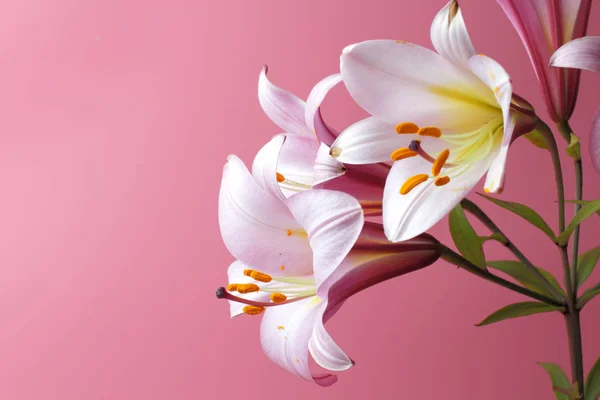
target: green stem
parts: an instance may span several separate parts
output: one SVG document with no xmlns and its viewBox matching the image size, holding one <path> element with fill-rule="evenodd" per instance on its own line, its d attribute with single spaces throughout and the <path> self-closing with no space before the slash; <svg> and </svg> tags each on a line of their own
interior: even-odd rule
<svg viewBox="0 0 600 400">
<path fill-rule="evenodd" d="M 563 246 L 559 246 L 564 273 L 564 278 L 567 295 L 567 310 L 565 317 L 567 328 L 571 361 L 572 380 L 578 384 L 578 389 L 582 400 L 584 399 L 582 390 L 583 386 L 583 360 L 581 334 L 579 311 L 576 306 L 576 293 L 574 290 L 574 281 L 572 271 L 569 266 L 568 251 L 567 245 Z M 559 153 L 557 145 L 551 130 L 544 122 L 538 119 L 538 124 L 537 129 L 545 137 L 552 159 L 554 168 L 558 200 L 559 230 L 563 233 L 565 226 L 565 209 L 563 177 Z M 569 140 L 564 131 L 563 136 Z"/>
<path fill-rule="evenodd" d="M 565 228 L 565 208 L 564 187 L 561 163 L 558 148 L 552 132 L 548 126 L 542 121 L 538 119 L 537 129 L 544 137 L 548 145 L 548 149 L 551 155 L 555 174 L 556 187 L 558 200 L 558 218 L 559 232 L 563 232 Z M 572 303 L 573 299 L 573 289 L 566 246 L 559 246 L 561 254 L 566 289 L 568 296 L 568 303 Z"/>
<path fill-rule="evenodd" d="M 504 244 L 531 272 L 546 288 L 557 300 L 564 301 L 564 296 L 547 280 L 531 262 L 514 244 L 487 215 L 484 211 L 479 208 L 475 203 L 467 199 L 463 199 L 461 203 L 464 209 L 481 221 L 484 225 L 494 233 L 500 234 L 505 240 Z"/>
<path fill-rule="evenodd" d="M 569 345 L 572 371 L 573 383 L 577 382 L 579 392 L 582 396 L 579 400 L 584 400 L 583 394 L 584 382 L 583 358 L 581 334 L 580 315 L 578 310 L 572 313 L 570 312 L 565 314 L 565 318 L 567 329 Z"/>
<path fill-rule="evenodd" d="M 573 242 L 571 268 L 571 278 L 574 288 L 574 295 L 577 296 L 578 285 L 577 274 L 580 230 L 580 226 L 578 224 L 573 233 Z M 576 191 L 576 200 L 582 200 L 583 196 L 583 174 L 582 161 L 580 160 L 574 160 L 575 179 Z M 570 138 L 573 133 L 571 128 L 568 122 L 558 124 L 558 128 L 564 137 Z M 576 203 L 574 207 L 575 215 L 579 210 L 582 205 Z"/>
<path fill-rule="evenodd" d="M 495 275 L 485 270 L 480 268 L 462 256 L 446 246 L 440 243 L 441 258 L 450 263 L 462 268 L 471 273 L 488 281 L 504 287 L 513 291 L 543 302 L 549 304 L 561 307 L 564 307 L 564 303 L 561 302 L 513 283 Z"/>
</svg>

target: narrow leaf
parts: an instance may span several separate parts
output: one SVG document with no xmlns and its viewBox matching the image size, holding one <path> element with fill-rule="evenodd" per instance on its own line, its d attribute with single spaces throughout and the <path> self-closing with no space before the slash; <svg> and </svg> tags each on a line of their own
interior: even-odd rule
<svg viewBox="0 0 600 400">
<path fill-rule="evenodd" d="M 597 400 L 600 396 L 600 357 L 594 365 L 588 374 L 585 384 L 585 399 L 593 400 Z"/>
<path fill-rule="evenodd" d="M 596 296 L 600 294 L 600 284 L 598 284 L 586 290 L 577 301 L 577 308 L 582 309 L 585 304 L 591 300 Z"/>
<path fill-rule="evenodd" d="M 568 242 L 571 235 L 574 229 L 586 219 L 595 213 L 600 210 L 600 199 L 590 201 L 590 202 L 582 206 L 582 207 L 576 214 L 569 224 L 562 233 L 558 236 L 558 242 L 561 246 L 565 246 Z"/>
<path fill-rule="evenodd" d="M 503 260 L 499 261 L 490 261 L 486 264 L 492 268 L 501 271 L 515 279 L 525 287 L 538 293 L 552 297 L 553 293 L 549 292 L 543 283 L 542 284 L 537 276 L 521 262 L 512 260 Z M 536 268 L 550 283 L 553 286 L 564 296 L 564 292 L 557 280 L 551 273 L 541 268 Z"/>
<path fill-rule="evenodd" d="M 579 392 L 579 387 L 578 383 L 574 383 L 568 388 L 567 389 L 555 386 L 552 387 L 555 394 L 556 395 L 560 394 L 565 396 L 569 400 L 576 400 L 581 399 L 582 395 Z"/>
<path fill-rule="evenodd" d="M 530 315 L 555 311 L 563 311 L 563 307 L 554 306 L 539 302 L 522 302 L 509 305 L 502 308 L 492 314 L 475 326 L 482 326 L 509 319 L 521 317 Z"/>
<path fill-rule="evenodd" d="M 546 141 L 543 135 L 536 130 L 524 135 L 525 138 L 534 145 L 539 148 L 544 149 L 548 149 L 548 146 Z"/>
<path fill-rule="evenodd" d="M 552 230 L 540 215 L 528 206 L 519 203 L 504 201 L 478 193 L 481 196 L 491 201 L 497 205 L 506 209 L 520 216 L 545 233 L 552 241 L 556 242 L 556 236 Z"/>
<path fill-rule="evenodd" d="M 570 142 L 567 148 L 566 149 L 567 154 L 575 160 L 581 160 L 580 146 L 580 142 L 578 137 L 575 135 L 571 133 L 570 136 Z"/>
<path fill-rule="evenodd" d="M 468 260 L 482 269 L 486 269 L 485 257 L 483 252 L 482 245 L 475 231 L 469 222 L 460 204 L 458 204 L 449 214 L 450 233 L 455 244 L 460 253 Z"/>
<path fill-rule="evenodd" d="M 585 282 L 590 275 L 594 269 L 600 257 L 600 247 L 597 247 L 584 253 L 580 258 L 578 263 L 577 276 L 578 284 L 580 285 Z"/>
<path fill-rule="evenodd" d="M 477 236 L 482 245 L 488 241 L 496 241 L 506 246 L 507 242 L 507 241 L 505 237 L 501 234 L 496 232 L 488 236 Z"/>
<path fill-rule="evenodd" d="M 558 393 L 555 388 L 561 388 L 566 389 L 572 386 L 568 378 L 564 372 L 557 364 L 553 363 L 537 363 L 543 368 L 544 368 L 550 377 L 555 395 L 557 400 L 569 400 L 568 396 L 564 394 Z"/>
<path fill-rule="evenodd" d="M 575 204 L 585 205 L 589 203 L 590 203 L 590 201 L 584 200 L 565 200 L 566 203 L 570 203 Z M 600 210 L 596 211 L 596 215 L 597 213 L 600 217 Z"/>
</svg>

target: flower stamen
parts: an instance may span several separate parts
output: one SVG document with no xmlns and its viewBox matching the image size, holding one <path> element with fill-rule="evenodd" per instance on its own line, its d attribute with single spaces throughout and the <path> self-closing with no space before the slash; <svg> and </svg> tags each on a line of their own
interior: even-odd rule
<svg viewBox="0 0 600 400">
<path fill-rule="evenodd" d="M 400 189 L 400 193 L 401 195 L 405 195 L 412 191 L 415 187 L 428 180 L 429 178 L 428 174 L 417 174 L 407 179 Z"/>
<path fill-rule="evenodd" d="M 432 126 L 426 126 L 428 127 L 423 127 L 418 130 L 418 135 L 431 137 L 438 138 L 442 136 L 442 133 L 440 129 L 436 127 Z"/>
<path fill-rule="evenodd" d="M 248 315 L 257 315 L 261 314 L 265 311 L 265 307 L 259 306 L 252 306 L 251 305 L 243 307 L 243 312 Z"/>
<path fill-rule="evenodd" d="M 279 292 L 275 292 L 270 295 L 271 302 L 272 301 L 275 303 L 282 303 L 286 301 L 287 300 L 287 296 L 284 294 Z"/>
<path fill-rule="evenodd" d="M 450 177 L 446 176 L 440 176 L 442 177 L 437 177 L 434 182 L 434 185 L 440 187 L 438 186 L 443 186 L 450 182 Z"/>
<path fill-rule="evenodd" d="M 257 292 L 261 289 L 260 288 L 257 284 L 247 283 L 249 284 L 238 284 L 236 290 L 238 292 L 242 294 Z"/>
<path fill-rule="evenodd" d="M 270 282 L 273 278 L 269 275 L 255 270 L 252 270 L 249 276 L 254 280 L 266 283 Z"/>
<path fill-rule="evenodd" d="M 402 122 L 397 125 L 395 129 L 398 134 L 415 134 L 419 132 L 419 127 L 415 124 L 411 122 Z"/>
<path fill-rule="evenodd" d="M 390 156 L 393 161 L 398 161 L 407 158 L 413 157 L 418 155 L 418 153 L 409 149 L 410 148 L 400 148 L 392 152 Z"/>
<path fill-rule="evenodd" d="M 438 155 L 433 164 L 432 169 L 432 173 L 434 177 L 436 177 L 440 174 L 441 170 L 445 165 L 450 153 L 449 149 L 445 149 Z"/>
</svg>

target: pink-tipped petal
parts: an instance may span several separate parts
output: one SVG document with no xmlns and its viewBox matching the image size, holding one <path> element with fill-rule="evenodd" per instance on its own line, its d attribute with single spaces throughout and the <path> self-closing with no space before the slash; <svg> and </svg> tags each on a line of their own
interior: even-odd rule
<svg viewBox="0 0 600 400">
<path fill-rule="evenodd" d="M 281 368 L 306 380 L 314 382 L 322 386 L 328 386 L 335 382 L 333 375 L 313 375 L 309 368 L 308 361 L 309 351 L 308 344 L 313 332 L 314 327 L 318 319 L 321 318 L 327 303 L 320 301 L 316 296 L 308 299 L 280 306 L 268 308 L 265 312 L 261 324 L 260 337 L 262 348 L 267 357 Z"/>
<path fill-rule="evenodd" d="M 496 103 L 488 88 L 464 68 L 459 67 L 433 51 L 414 44 L 391 40 L 373 40 L 352 45 L 344 49 L 341 59 L 341 72 L 344 83 L 354 100 L 371 115 L 376 116 L 393 125 L 403 122 L 412 122 L 420 126 L 436 126 L 444 132 L 475 129 L 483 125 L 496 116 Z"/>
<path fill-rule="evenodd" d="M 451 0 L 435 17 L 431 27 L 430 34 L 432 43 L 437 52 L 445 58 L 460 66 L 466 66 L 467 61 L 475 54 L 475 50 L 473 46 L 463 19 L 460 8 L 456 0 Z"/>
<path fill-rule="evenodd" d="M 330 306 L 334 306 L 357 292 L 383 281 L 424 267 L 434 262 L 439 256 L 439 251 L 437 247 L 437 241 L 431 236 L 424 234 L 405 241 L 394 243 L 389 241 L 385 236 L 383 226 L 378 223 L 366 221 L 359 237 L 352 250 L 342 263 L 330 277 L 322 289 L 327 289 L 330 302 Z"/>
<path fill-rule="evenodd" d="M 314 123 L 314 127 L 315 133 L 319 141 L 327 145 L 327 146 L 331 146 L 332 144 L 339 135 L 339 133 L 332 129 L 327 126 L 322 117 L 320 107 L 315 114 Z"/>
<path fill-rule="evenodd" d="M 561 46 L 568 41 L 581 37 L 586 34 L 591 4 L 591 0 L 563 0 L 559 1 L 541 0 L 497 0 L 518 33 L 527 51 L 533 66 L 548 108 L 554 121 L 564 121 L 569 119 L 575 106 L 579 83 L 580 72 L 575 70 L 569 71 L 562 71 L 549 67 L 550 56 Z"/>
<path fill-rule="evenodd" d="M 600 173 L 600 107 L 595 116 L 593 121 L 592 126 L 590 137 L 590 141 L 589 150 L 592 163 L 596 171 Z"/>
<path fill-rule="evenodd" d="M 348 369 L 354 365 L 354 363 L 331 337 L 324 327 L 323 315 L 321 312 L 321 316 L 316 320 L 311 337 L 308 343 L 308 347 L 311 355 L 318 365 L 330 371 L 343 371 Z M 327 304 L 325 303 L 325 308 Z"/>
<path fill-rule="evenodd" d="M 363 211 L 357 200 L 348 194 L 327 190 L 313 190 L 300 193 L 286 200 L 288 207 L 298 222 L 307 232 L 313 254 L 313 268 L 319 296 L 321 295 L 320 286 L 336 269 L 351 249 L 360 234 L 364 221 Z"/>
<path fill-rule="evenodd" d="M 345 173 L 346 169 L 343 164 L 338 161 L 330 155 L 330 148 L 321 142 L 314 164 L 313 175 L 313 185 L 319 185 L 341 176 Z"/>
<path fill-rule="evenodd" d="M 263 189 L 272 195 L 281 199 L 286 199 L 277 180 L 277 171 L 279 156 L 280 152 L 285 140 L 285 135 L 281 134 L 276 136 L 272 139 L 259 150 L 254 159 L 252 166 L 252 175 L 257 184 Z"/>
<path fill-rule="evenodd" d="M 420 184 L 407 194 L 400 194 L 400 189 L 407 179 L 415 175 L 431 169 L 431 163 L 419 157 L 406 159 L 395 163 L 387 179 L 383 200 L 383 219 L 386 237 L 393 242 L 406 241 L 428 230 L 446 215 L 465 197 L 487 171 L 496 155 L 495 151 L 482 160 L 469 167 L 466 171 L 456 178 L 452 178 L 448 184 L 439 187 L 434 185 L 434 180 L 432 179 Z"/>
<path fill-rule="evenodd" d="M 227 248 L 234 257 L 258 270 L 268 273 L 280 273 L 280 265 L 285 265 L 286 271 L 293 275 L 306 275 L 312 273 L 312 252 L 301 227 L 296 221 L 284 203 L 258 186 L 240 159 L 235 156 L 229 156 L 228 161 L 223 170 L 223 175 L 219 197 L 219 223 L 223 240 Z"/>
<path fill-rule="evenodd" d="M 315 132 L 315 122 L 314 124 L 315 115 L 321 104 L 328 93 L 331 89 L 341 82 L 341 74 L 334 74 L 323 79 L 314 86 L 310 93 L 306 103 L 305 116 L 305 122 L 310 132 Z"/>
<path fill-rule="evenodd" d="M 579 38 L 567 43 L 561 47 L 555 52 L 550 60 L 550 64 L 555 67 L 572 68 L 584 69 L 598 73 L 600 73 L 600 36 L 590 36 Z"/>
<path fill-rule="evenodd" d="M 357 199 L 361 202 L 366 202 L 372 205 L 380 206 L 383 196 L 383 190 L 385 185 L 385 181 L 391 167 L 386 164 L 370 164 L 366 165 L 345 165 L 346 170 L 345 174 L 337 178 L 315 186 L 315 188 L 339 191 L 349 194 Z"/>
<path fill-rule="evenodd" d="M 266 115 L 278 126 L 286 132 L 297 134 L 304 134 L 308 135 L 311 131 L 307 127 L 305 121 L 305 102 L 293 94 L 272 84 L 267 77 L 267 65 L 262 70 L 259 77 L 258 92 L 259 101 L 262 108 Z"/>
</svg>

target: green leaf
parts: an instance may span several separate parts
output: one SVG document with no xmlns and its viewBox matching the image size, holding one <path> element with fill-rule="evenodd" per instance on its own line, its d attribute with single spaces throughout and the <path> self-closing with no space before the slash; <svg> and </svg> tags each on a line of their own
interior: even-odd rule
<svg viewBox="0 0 600 400">
<path fill-rule="evenodd" d="M 509 305 L 502 308 L 492 314 L 475 326 L 482 326 L 509 319 L 516 318 L 541 313 L 556 311 L 563 311 L 563 307 L 554 306 L 539 302 L 522 302 Z"/>
<path fill-rule="evenodd" d="M 502 260 L 500 261 L 488 261 L 487 265 L 492 268 L 501 271 L 515 279 L 525 287 L 538 293 L 553 297 L 553 293 L 551 293 L 532 271 L 525 266 L 522 262 L 511 260 Z M 564 296 L 564 292 L 557 280 L 550 272 L 541 268 L 536 268 L 550 283 L 553 286 Z"/>
<path fill-rule="evenodd" d="M 486 270 L 486 262 L 481 243 L 475 231 L 467 219 L 461 205 L 459 203 L 449 214 L 450 233 L 455 244 L 460 253 L 468 260 L 482 269 Z"/>
<path fill-rule="evenodd" d="M 600 395 L 600 357 L 594 365 L 588 374 L 585 384 L 585 399 L 590 400 L 597 400 Z"/>
<path fill-rule="evenodd" d="M 578 137 L 572 133 L 570 135 L 570 142 L 567 148 L 566 149 L 567 154 L 575 160 L 581 160 L 580 146 L 580 142 Z"/>
<path fill-rule="evenodd" d="M 478 236 L 478 238 L 482 245 L 486 242 L 491 240 L 496 241 L 506 246 L 507 242 L 507 241 L 505 237 L 501 234 L 496 232 L 488 236 Z"/>
<path fill-rule="evenodd" d="M 566 203 L 570 203 L 575 204 L 585 205 L 589 203 L 590 203 L 590 201 L 584 200 L 565 200 Z M 596 213 L 600 216 L 600 211 L 599 209 Z"/>
<path fill-rule="evenodd" d="M 558 397 L 559 394 L 565 396 L 566 396 L 567 399 L 572 400 L 576 400 L 581 399 L 582 395 L 579 392 L 579 387 L 578 383 L 572 383 L 569 388 L 563 388 L 555 386 L 552 387 L 555 394 Z"/>
<path fill-rule="evenodd" d="M 564 246 L 568 243 L 570 236 L 576 227 L 580 224 L 586 219 L 595 213 L 600 210 L 600 199 L 591 201 L 583 206 L 576 214 L 564 231 L 559 235 L 558 239 L 558 243 L 562 246 Z"/>
<path fill-rule="evenodd" d="M 585 291 L 584 292 L 577 301 L 577 308 L 582 309 L 585 304 L 591 300 L 596 296 L 600 294 L 600 284 L 595 285 L 595 286 L 590 288 Z"/>
<path fill-rule="evenodd" d="M 548 150 L 548 146 L 546 141 L 543 135 L 536 130 L 524 135 L 525 138 L 534 145 L 539 148 Z"/>
<path fill-rule="evenodd" d="M 561 368 L 557 364 L 553 363 L 537 363 L 543 368 L 544 368 L 550 377 L 555 395 L 557 400 L 570 400 L 568 396 L 562 393 L 558 393 L 556 388 L 561 388 L 566 389 L 571 387 L 571 384 L 567 376 Z"/>
<path fill-rule="evenodd" d="M 518 215 L 526 220 L 536 227 L 543 231 L 552 241 L 556 242 L 556 236 L 552 230 L 543 219 L 539 214 L 529 207 L 525 205 L 519 203 L 504 201 L 488 196 L 478 193 L 481 196 L 491 201 L 497 205 L 506 209 Z"/>
<path fill-rule="evenodd" d="M 580 258 L 578 263 L 577 276 L 577 280 L 579 285 L 585 282 L 590 275 L 594 269 L 600 257 L 600 247 L 597 247 L 584 253 Z"/>
</svg>

